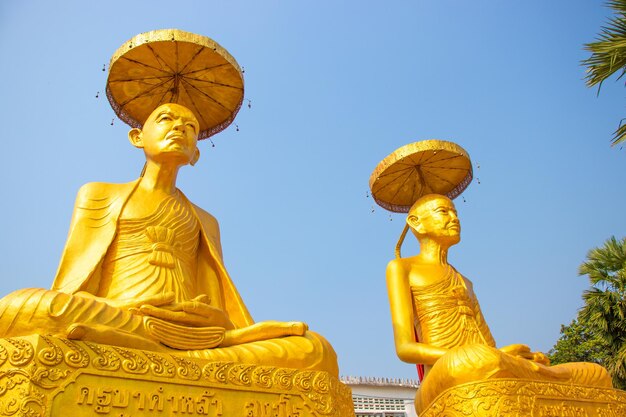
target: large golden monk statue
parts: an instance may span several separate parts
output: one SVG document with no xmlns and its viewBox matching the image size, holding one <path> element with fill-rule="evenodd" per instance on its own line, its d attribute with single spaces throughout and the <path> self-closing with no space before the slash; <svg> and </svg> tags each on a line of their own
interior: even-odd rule
<svg viewBox="0 0 626 417">
<path fill-rule="evenodd" d="M 329 343 L 301 322 L 254 321 L 224 266 L 217 219 L 191 202 L 176 185 L 179 169 L 199 161 L 198 141 L 219 132 L 232 122 L 243 101 L 243 72 L 230 54 L 210 38 L 172 28 L 138 34 L 120 47 L 111 60 L 106 94 L 116 114 L 132 127 L 128 135 L 131 144 L 145 154 L 145 165 L 139 178 L 127 184 L 89 183 L 79 189 L 66 243 L 51 289 L 29 288 L 13 292 L 0 300 L 0 415 L 57 416 L 117 415 L 122 416 L 186 415 L 205 416 L 263 416 L 353 417 L 350 390 L 338 380 L 337 356 Z"/>
<path fill-rule="evenodd" d="M 399 358 L 406 362 L 425 365 L 425 377 L 416 396 L 416 408 L 420 413 L 440 394 L 448 389 L 462 384 L 490 379 L 516 379 L 568 383 L 597 387 L 612 388 L 611 379 L 603 367 L 590 363 L 573 363 L 551 366 L 544 354 L 532 351 L 527 345 L 517 344 L 498 348 L 483 316 L 471 282 L 447 262 L 448 249 L 460 241 L 460 225 L 455 207 L 451 200 L 443 195 L 429 194 L 418 199 L 410 209 L 407 220 L 408 225 L 419 242 L 421 252 L 416 256 L 396 259 L 390 262 L 387 268 L 387 282 L 396 349 Z"/>
<path fill-rule="evenodd" d="M 218 361 L 229 361 L 327 371 L 336 376 L 338 372 L 335 352 L 323 338 L 307 330 L 307 326 L 300 322 L 254 322 L 223 265 L 218 222 L 214 217 L 189 201 L 175 185 L 179 168 L 199 160 L 197 142 L 199 122 L 190 110 L 178 104 L 170 103 L 160 106 L 152 112 L 141 129 L 135 128 L 129 132 L 130 143 L 144 151 L 146 159 L 145 171 L 138 180 L 126 184 L 90 183 L 83 186 L 78 193 L 67 241 L 52 289 L 25 289 L 14 292 L 0 300 L 0 337 L 8 337 L 38 333 L 154 351 L 165 351 Z"/>
</svg>

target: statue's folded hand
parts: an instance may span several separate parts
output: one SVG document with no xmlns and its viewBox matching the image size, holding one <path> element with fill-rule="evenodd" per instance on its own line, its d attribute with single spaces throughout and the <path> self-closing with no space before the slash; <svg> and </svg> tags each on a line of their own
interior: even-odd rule
<svg viewBox="0 0 626 417">
<path fill-rule="evenodd" d="M 534 360 L 534 353 L 531 351 L 529 346 L 524 344 L 513 344 L 511 345 L 505 346 L 499 349 L 501 351 L 512 356 L 520 357 L 525 359 Z"/>
<path fill-rule="evenodd" d="M 158 306 L 148 304 L 142 305 L 137 309 L 133 309 L 134 313 L 155 317 L 167 321 L 179 324 L 195 327 L 221 327 L 225 329 L 232 329 L 235 327 L 232 322 L 224 311 L 218 308 L 212 306 L 207 303 L 208 299 L 207 295 L 201 295 L 191 300 Z"/>
<path fill-rule="evenodd" d="M 510 355 L 520 357 L 544 365 L 549 366 L 550 362 L 546 355 L 541 352 L 532 352 L 529 346 L 524 344 L 513 344 L 500 348 L 500 352 L 501 351 Z"/>
<path fill-rule="evenodd" d="M 540 352 L 533 352 L 533 358 L 532 360 L 537 363 L 547 366 L 551 365 L 550 364 L 550 360 L 544 353 Z"/>
</svg>

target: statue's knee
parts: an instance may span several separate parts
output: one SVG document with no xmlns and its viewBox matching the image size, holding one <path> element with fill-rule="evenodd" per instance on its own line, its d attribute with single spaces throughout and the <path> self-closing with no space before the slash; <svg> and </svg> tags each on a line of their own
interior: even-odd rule
<svg viewBox="0 0 626 417">
<path fill-rule="evenodd" d="M 453 349 L 441 358 L 452 375 L 456 375 L 465 379 L 469 376 L 472 379 L 481 379 L 486 377 L 495 370 L 500 369 L 502 361 L 502 353 L 496 349 L 489 346 L 477 344 L 459 346 Z"/>
</svg>

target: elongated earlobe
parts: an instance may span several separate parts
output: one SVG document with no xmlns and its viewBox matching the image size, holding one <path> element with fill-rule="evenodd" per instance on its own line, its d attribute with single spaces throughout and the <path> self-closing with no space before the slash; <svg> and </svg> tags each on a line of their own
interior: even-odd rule
<svg viewBox="0 0 626 417">
<path fill-rule="evenodd" d="M 134 146 L 138 148 L 143 148 L 142 131 L 138 128 L 134 128 L 129 131 L 128 136 L 130 143 Z"/>
<path fill-rule="evenodd" d="M 193 166 L 196 164 L 200 157 L 200 152 L 198 148 L 197 149 L 196 147 L 195 152 L 191 160 L 190 161 L 190 165 Z"/>
</svg>

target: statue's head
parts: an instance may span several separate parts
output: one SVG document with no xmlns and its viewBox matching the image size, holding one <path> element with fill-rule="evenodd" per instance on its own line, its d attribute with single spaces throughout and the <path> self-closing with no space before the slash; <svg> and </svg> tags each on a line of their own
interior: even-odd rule
<svg viewBox="0 0 626 417">
<path fill-rule="evenodd" d="M 199 151 L 197 147 L 197 141 L 199 130 L 199 123 L 192 111 L 181 105 L 173 103 L 168 103 L 158 106 L 149 116 L 141 129 L 135 128 L 131 129 L 128 136 L 130 141 L 135 147 L 143 149 L 147 160 L 159 163 L 175 164 L 179 166 L 196 163 L 199 157 Z"/>
<path fill-rule="evenodd" d="M 407 219 L 408 224 L 417 238 L 421 241 L 426 238 L 434 240 L 445 246 L 450 246 L 460 242 L 460 224 L 454 204 L 448 197 L 437 194 L 429 194 L 422 197 L 415 202 L 409 211 Z"/>
</svg>

